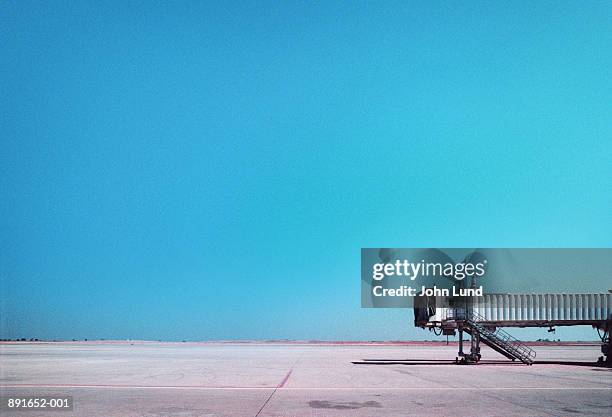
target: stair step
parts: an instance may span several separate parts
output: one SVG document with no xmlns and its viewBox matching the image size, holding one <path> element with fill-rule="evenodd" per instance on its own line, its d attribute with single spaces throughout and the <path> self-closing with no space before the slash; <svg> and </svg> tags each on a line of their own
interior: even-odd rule
<svg viewBox="0 0 612 417">
<path fill-rule="evenodd" d="M 488 329 L 472 319 L 473 320 L 467 320 L 470 330 L 478 332 L 480 339 L 495 350 L 511 359 L 518 359 L 529 365 L 533 363 L 532 357 L 535 357 L 535 352 L 510 335 L 502 331 L 501 338 L 498 334 L 501 329 L 494 331 Z"/>
</svg>

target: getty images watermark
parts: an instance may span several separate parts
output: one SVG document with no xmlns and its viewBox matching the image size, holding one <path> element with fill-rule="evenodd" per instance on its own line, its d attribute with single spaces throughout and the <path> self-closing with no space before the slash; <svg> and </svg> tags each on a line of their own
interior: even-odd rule
<svg viewBox="0 0 612 417">
<path fill-rule="evenodd" d="M 466 278 L 481 278 L 485 275 L 487 260 L 478 263 L 464 262 L 453 263 L 449 262 L 426 262 L 424 259 L 418 262 L 412 262 L 406 259 L 401 260 L 397 259 L 393 262 L 375 263 L 372 267 L 372 279 L 377 282 L 389 277 L 407 277 L 411 282 L 420 277 L 443 277 L 450 280 L 462 281 Z M 381 285 L 374 285 L 372 291 L 374 296 L 483 296 L 483 290 L 482 285 L 475 288 L 462 288 L 454 285 L 450 288 L 439 288 L 434 285 L 432 289 L 422 285 L 419 290 L 411 286 L 402 285 L 397 288 L 385 288 Z"/>
<path fill-rule="evenodd" d="M 413 307 L 415 298 L 424 297 L 436 297 L 436 305 L 441 306 L 447 303 L 456 303 L 460 297 L 478 297 L 484 303 L 487 294 L 532 293 L 549 287 L 554 282 L 556 292 L 602 292 L 602 277 L 607 276 L 612 269 L 612 248 L 578 249 L 487 248 L 481 249 L 455 248 L 365 248 L 361 250 L 361 307 L 389 307 L 394 308 Z"/>
</svg>

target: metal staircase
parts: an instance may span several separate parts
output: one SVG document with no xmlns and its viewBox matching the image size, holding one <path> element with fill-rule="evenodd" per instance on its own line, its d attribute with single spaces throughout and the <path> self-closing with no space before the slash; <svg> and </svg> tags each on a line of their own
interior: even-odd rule
<svg viewBox="0 0 612 417">
<path fill-rule="evenodd" d="M 463 312 L 456 312 L 456 319 L 463 320 L 466 326 L 462 329 L 473 337 L 477 337 L 483 342 L 494 350 L 512 360 L 517 359 L 526 364 L 532 365 L 536 356 L 536 352 L 500 328 L 496 327 L 486 326 L 484 317 L 483 317 L 473 311 L 468 315 Z"/>
</svg>

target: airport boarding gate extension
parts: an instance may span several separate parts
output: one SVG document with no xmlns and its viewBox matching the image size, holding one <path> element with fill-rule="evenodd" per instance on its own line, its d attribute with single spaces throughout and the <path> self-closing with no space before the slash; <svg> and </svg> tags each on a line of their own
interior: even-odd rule
<svg viewBox="0 0 612 417">
<path fill-rule="evenodd" d="M 459 333 L 459 349 L 457 362 L 465 364 L 476 363 L 481 359 L 480 346 L 481 341 L 499 353 L 514 361 L 518 360 L 528 365 L 533 364 L 536 355 L 535 351 L 503 330 L 502 327 L 547 327 L 552 330 L 557 326 L 566 326 L 589 325 L 596 329 L 601 339 L 603 356 L 599 357 L 599 362 L 610 366 L 612 362 L 610 343 L 610 329 L 612 325 L 612 293 L 576 294 L 489 294 L 479 297 L 415 297 L 415 326 L 432 330 L 437 334 L 452 335 Z M 464 352 L 463 332 L 471 336 L 470 352 Z"/>
</svg>

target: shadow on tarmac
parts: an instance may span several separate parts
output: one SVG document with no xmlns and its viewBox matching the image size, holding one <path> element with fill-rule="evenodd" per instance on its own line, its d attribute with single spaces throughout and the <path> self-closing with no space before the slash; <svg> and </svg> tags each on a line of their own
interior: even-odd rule
<svg viewBox="0 0 612 417">
<path fill-rule="evenodd" d="M 420 359 L 364 359 L 360 361 L 353 361 L 350 363 L 357 365 L 457 365 L 456 360 L 442 360 Z M 601 364 L 597 362 L 556 361 L 552 360 L 543 360 L 539 361 L 535 361 L 532 365 L 557 365 L 580 366 L 601 368 Z M 489 360 L 482 360 L 477 363 L 477 365 L 482 366 L 493 365 L 497 366 L 501 365 L 508 366 L 527 366 L 519 361 Z"/>
</svg>

